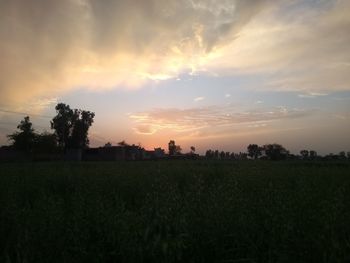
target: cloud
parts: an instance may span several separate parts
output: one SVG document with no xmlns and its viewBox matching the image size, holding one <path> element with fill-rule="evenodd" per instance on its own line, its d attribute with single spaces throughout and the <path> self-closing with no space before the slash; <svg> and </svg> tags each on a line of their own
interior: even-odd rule
<svg viewBox="0 0 350 263">
<path fill-rule="evenodd" d="M 335 114 L 332 116 L 336 119 L 345 120 L 349 120 L 350 118 L 350 113 L 348 112 L 346 113 L 341 113 Z"/>
<path fill-rule="evenodd" d="M 134 128 L 134 130 L 137 134 L 150 135 L 154 134 L 157 131 L 156 128 L 150 125 L 143 125 L 141 124 Z"/>
<path fill-rule="evenodd" d="M 296 109 L 289 109 L 283 106 L 271 108 L 259 109 L 247 111 L 238 111 L 232 106 L 213 106 L 209 107 L 184 109 L 171 108 L 167 109 L 156 109 L 144 112 L 140 112 L 128 115 L 135 125 L 134 129 L 136 133 L 143 134 L 153 134 L 159 131 L 166 130 L 174 131 L 178 133 L 182 133 L 207 134 L 218 129 L 220 130 L 235 129 L 243 126 L 247 128 L 252 128 L 265 127 L 268 123 L 280 120 L 301 118 L 310 115 L 311 111 Z"/>
<path fill-rule="evenodd" d="M 197 102 L 202 101 L 206 98 L 204 97 L 196 97 L 195 99 L 194 97 L 194 102 Z"/>
<path fill-rule="evenodd" d="M 309 92 L 310 93 L 302 94 L 298 94 L 298 97 L 303 98 L 313 98 L 326 96 L 329 94 L 325 93 Z"/>
<path fill-rule="evenodd" d="M 263 80 L 256 89 L 261 88 L 282 91 L 298 90 L 306 94 L 310 92 L 327 93 L 337 90 L 349 90 L 350 76 L 350 2 L 346 0 L 321 1 L 288 0 L 177 0 L 151 0 L 147 1 L 131 0 L 106 0 L 102 1 L 88 0 L 12 0 L 0 2 L 0 103 L 15 104 L 29 100 L 45 97 L 56 97 L 75 88 L 83 87 L 95 90 L 114 88 L 135 88 L 144 86 L 152 81 L 160 81 L 178 77 L 181 73 L 198 74 L 209 74 L 213 76 L 231 76 L 242 75 L 250 77 L 263 76 Z"/>
<path fill-rule="evenodd" d="M 219 1 L 205 0 L 151 0 L 147 1 L 131 0 L 106 0 L 102 1 L 88 0 L 12 0 L 0 2 L 0 102 L 16 103 L 25 101 L 29 98 L 44 96 L 56 96 L 77 87 L 84 87 L 96 90 L 119 86 L 129 88 L 138 87 L 150 81 L 167 79 L 179 75 L 182 71 L 194 72 L 201 65 L 206 64 L 220 46 L 225 45 L 228 39 L 233 39 L 255 14 L 262 10 L 268 1 L 262 0 L 223 0 Z"/>
<path fill-rule="evenodd" d="M 297 91 L 327 93 L 340 90 L 350 90 L 350 66 L 350 2 L 346 0 L 330 1 L 309 1 L 297 0 L 295 1 L 277 1 L 274 8 L 266 8 L 252 19 L 240 32 L 235 40 L 220 50 L 217 59 L 210 62 L 205 68 L 209 71 L 216 71 L 223 75 L 234 75 L 263 76 L 261 83 L 256 89 L 263 89 L 282 91 Z"/>
</svg>

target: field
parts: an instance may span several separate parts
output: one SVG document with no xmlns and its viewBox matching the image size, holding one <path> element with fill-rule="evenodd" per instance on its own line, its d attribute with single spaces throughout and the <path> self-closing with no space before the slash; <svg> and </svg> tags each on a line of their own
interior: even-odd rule
<svg viewBox="0 0 350 263">
<path fill-rule="evenodd" d="M 0 163 L 0 262 L 350 262 L 350 162 L 330 162 L 208 161 L 180 161 L 73 163 Z"/>
</svg>

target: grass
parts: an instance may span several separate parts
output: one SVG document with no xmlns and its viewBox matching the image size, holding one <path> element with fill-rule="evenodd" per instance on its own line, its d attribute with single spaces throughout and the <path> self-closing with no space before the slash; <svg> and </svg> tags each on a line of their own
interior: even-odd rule
<svg viewBox="0 0 350 263">
<path fill-rule="evenodd" d="M 0 163 L 0 262 L 350 262 L 350 162 L 273 162 L 189 161 L 162 161 L 158 162 L 44 163 Z"/>
</svg>

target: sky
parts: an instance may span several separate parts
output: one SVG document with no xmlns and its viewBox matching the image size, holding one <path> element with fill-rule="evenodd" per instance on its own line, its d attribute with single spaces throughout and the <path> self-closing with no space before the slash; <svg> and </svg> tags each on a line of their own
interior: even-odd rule
<svg viewBox="0 0 350 263">
<path fill-rule="evenodd" d="M 95 120 L 89 132 L 91 147 L 102 146 L 108 142 L 115 144 L 123 140 L 152 149 L 159 146 L 165 148 L 172 138 L 186 152 L 194 145 L 200 154 L 209 148 L 236 152 L 245 151 L 248 144 L 280 143 L 292 152 L 297 153 L 302 149 L 312 149 L 321 154 L 350 150 L 350 1 L 344 0 L 83 0 L 0 0 L 0 145 L 9 143 L 5 135 L 15 132 L 17 125 L 24 116 L 29 115 L 37 132 L 50 131 L 50 121 L 55 114 L 55 105 L 61 101 L 73 107 L 96 112 Z"/>
</svg>

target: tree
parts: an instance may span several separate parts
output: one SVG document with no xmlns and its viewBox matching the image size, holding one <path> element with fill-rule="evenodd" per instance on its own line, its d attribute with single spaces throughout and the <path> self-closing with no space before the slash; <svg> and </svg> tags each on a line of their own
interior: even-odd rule
<svg viewBox="0 0 350 263">
<path fill-rule="evenodd" d="M 182 151 L 182 149 L 180 145 L 176 145 L 175 152 L 176 155 L 180 155 Z"/>
<path fill-rule="evenodd" d="M 122 147 L 129 146 L 129 144 L 124 140 L 120 142 L 118 142 L 119 147 L 120 146 L 124 146 Z"/>
<path fill-rule="evenodd" d="M 69 144 L 70 148 L 76 148 L 80 149 L 88 147 L 89 143 L 88 135 L 88 131 L 93 122 L 93 119 L 95 115 L 93 112 L 80 110 L 74 110 L 73 121 L 73 126 L 72 133 L 70 137 Z"/>
<path fill-rule="evenodd" d="M 52 119 L 51 124 L 51 129 L 54 129 L 58 140 L 59 146 L 64 149 L 71 148 L 86 148 L 89 144 L 88 135 L 88 131 L 92 124 L 95 115 L 93 112 L 75 109 L 71 109 L 70 106 L 63 103 L 58 103 L 55 108 L 57 115 Z"/>
<path fill-rule="evenodd" d="M 215 150 L 214 154 L 214 158 L 217 159 L 219 159 L 219 151 L 217 150 Z"/>
<path fill-rule="evenodd" d="M 174 140 L 170 140 L 168 144 L 168 148 L 169 156 L 180 155 L 181 155 L 181 153 L 182 149 L 180 145 L 176 145 Z M 192 151 L 192 146 L 191 149 Z"/>
<path fill-rule="evenodd" d="M 54 129 L 58 140 L 59 146 L 64 149 L 68 146 L 68 142 L 71 132 L 73 125 L 73 115 L 74 113 L 72 109 L 70 109 L 70 106 L 63 103 L 58 103 L 55 108 L 57 115 L 52 119 L 51 124 L 51 129 Z"/>
<path fill-rule="evenodd" d="M 194 146 L 191 146 L 190 148 L 191 152 L 189 153 L 194 154 L 196 150 Z"/>
<path fill-rule="evenodd" d="M 264 151 L 266 156 L 271 160 L 279 160 L 286 159 L 289 153 L 282 145 L 274 143 L 275 144 L 268 144 L 263 146 L 263 151 Z"/>
<path fill-rule="evenodd" d="M 260 156 L 261 156 L 262 152 L 261 154 L 261 147 L 260 147 L 256 144 L 249 144 L 247 148 L 248 152 L 248 156 L 252 158 L 256 159 Z"/>
<path fill-rule="evenodd" d="M 31 152 L 34 143 L 35 135 L 34 130 L 32 127 L 29 116 L 26 116 L 20 123 L 17 127 L 20 131 L 21 132 L 16 132 L 7 136 L 12 142 L 13 147 L 17 150 L 27 152 Z"/>
<path fill-rule="evenodd" d="M 342 152 L 338 152 L 340 153 L 338 154 L 340 159 L 343 160 L 347 159 L 346 158 L 346 154 L 345 151 L 340 151 Z"/>
<path fill-rule="evenodd" d="M 224 151 L 221 151 L 220 154 L 220 159 L 223 160 L 224 160 L 226 155 Z"/>
<path fill-rule="evenodd" d="M 314 160 L 314 158 L 315 160 L 317 156 L 317 152 L 313 150 L 310 150 L 309 153 L 310 159 Z"/>
<path fill-rule="evenodd" d="M 170 140 L 168 144 L 169 157 L 170 156 L 171 156 L 175 155 L 176 151 L 176 145 L 174 140 Z"/>
<path fill-rule="evenodd" d="M 57 149 L 58 144 L 56 135 L 46 132 L 44 132 L 40 134 L 35 134 L 34 143 L 34 151 L 38 153 L 55 153 Z"/>
<path fill-rule="evenodd" d="M 206 151 L 205 156 L 207 159 L 213 159 L 214 155 L 214 152 L 210 149 Z"/>
<path fill-rule="evenodd" d="M 308 159 L 309 155 L 309 151 L 307 150 L 301 150 L 300 153 L 302 157 L 304 160 Z"/>
</svg>

